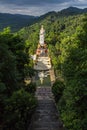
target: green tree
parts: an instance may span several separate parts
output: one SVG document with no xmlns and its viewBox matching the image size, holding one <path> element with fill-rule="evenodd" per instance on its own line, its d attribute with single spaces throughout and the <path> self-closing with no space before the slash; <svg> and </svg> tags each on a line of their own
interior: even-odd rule
<svg viewBox="0 0 87 130">
<path fill-rule="evenodd" d="M 85 18 L 83 22 L 83 27 L 78 28 L 76 32 L 76 36 L 74 41 L 72 41 L 76 43 L 76 46 L 71 47 L 69 50 L 69 54 L 65 60 L 63 66 L 63 71 L 65 79 L 66 85 L 65 89 L 64 90 L 63 95 L 60 101 L 59 102 L 60 109 L 62 118 L 64 122 L 66 127 L 71 130 L 86 130 L 87 126 L 87 101 L 87 77 L 86 79 L 87 73 L 87 39 L 87 30 L 84 28 L 87 28 L 87 20 L 86 22 L 87 16 L 85 16 Z"/>
<path fill-rule="evenodd" d="M 7 129 L 11 130 L 13 127 L 14 125 L 14 129 L 22 129 L 24 130 L 24 128 L 27 129 L 27 122 L 24 121 L 26 121 L 30 118 L 31 118 L 32 111 L 33 111 L 36 105 L 36 101 L 34 97 L 34 95 L 30 94 L 24 90 L 22 92 L 21 87 L 23 90 L 24 84 L 24 77 L 25 79 L 26 75 L 31 76 L 33 75 L 32 68 L 29 67 L 29 55 L 27 51 L 27 48 L 24 43 L 24 40 L 20 38 L 21 37 L 17 34 L 12 34 L 9 28 L 8 28 L 1 32 L 0 33 L 0 128 L 3 129 Z M 34 93 L 35 89 L 34 85 L 31 85 L 31 91 Z M 19 109 L 22 109 L 22 111 L 24 115 L 21 114 L 21 110 Z M 24 102 L 26 102 L 25 104 L 24 106 Z M 26 70 L 26 74 L 25 72 Z M 8 116 L 9 114 L 9 118 Z"/>
</svg>

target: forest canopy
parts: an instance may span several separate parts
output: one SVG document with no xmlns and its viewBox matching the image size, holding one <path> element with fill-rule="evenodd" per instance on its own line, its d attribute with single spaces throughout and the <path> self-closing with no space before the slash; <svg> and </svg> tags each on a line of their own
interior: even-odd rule
<svg viewBox="0 0 87 130">
<path fill-rule="evenodd" d="M 59 16 L 55 13 L 50 13 L 44 17 L 39 19 L 35 24 L 26 27 L 15 33 L 12 33 L 9 27 L 4 29 L 0 34 L 0 107 L 0 126 L 3 130 L 7 127 L 10 130 L 14 125 L 14 129 L 20 130 L 24 129 L 28 122 L 26 122 L 27 116 L 31 117 L 31 115 L 35 108 L 37 103 L 34 95 L 36 88 L 35 84 L 31 83 L 30 86 L 31 89 L 27 88 L 24 82 L 24 78 L 28 76 L 31 78 L 34 74 L 33 65 L 32 61 L 30 59 L 30 55 L 35 54 L 38 43 L 39 37 L 39 31 L 42 24 L 46 31 L 45 40 L 47 44 L 49 51 L 49 55 L 51 58 L 53 67 L 55 71 L 56 81 L 53 86 L 52 90 L 54 94 L 60 115 L 64 125 L 69 130 L 87 130 L 87 14 L 77 14 L 65 16 Z"/>
</svg>

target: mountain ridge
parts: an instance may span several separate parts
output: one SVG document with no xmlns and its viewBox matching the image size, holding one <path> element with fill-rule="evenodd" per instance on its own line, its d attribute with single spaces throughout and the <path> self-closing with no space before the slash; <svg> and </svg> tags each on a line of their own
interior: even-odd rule
<svg viewBox="0 0 87 130">
<path fill-rule="evenodd" d="M 75 7 L 69 7 L 67 8 L 57 12 L 56 11 L 52 11 L 40 16 L 25 15 L 17 14 L 4 13 L 0 13 L 0 30 L 4 30 L 2 29 L 7 27 L 10 26 L 12 31 L 17 31 L 24 27 L 29 26 L 35 23 L 36 22 L 37 22 L 44 19 L 49 16 L 55 17 L 53 16 L 60 17 L 72 15 L 75 15 L 80 14 L 87 13 L 87 8 L 82 9 Z"/>
<path fill-rule="evenodd" d="M 29 25 L 33 24 L 33 22 L 39 17 L 37 17 L 30 15 L 26 15 L 16 14 L 4 13 L 0 13 L 0 30 L 2 30 L 2 29 L 7 27 L 10 26 L 12 31 L 16 31 L 20 29 L 25 26 L 29 26 Z"/>
<path fill-rule="evenodd" d="M 58 14 L 63 15 L 71 15 L 78 14 L 87 13 L 87 8 L 81 9 L 82 8 L 72 7 L 73 6 L 69 7 L 58 12 Z"/>
</svg>

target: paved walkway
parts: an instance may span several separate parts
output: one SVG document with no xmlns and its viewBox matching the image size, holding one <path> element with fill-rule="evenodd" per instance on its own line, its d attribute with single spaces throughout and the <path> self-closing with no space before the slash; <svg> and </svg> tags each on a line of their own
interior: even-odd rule
<svg viewBox="0 0 87 130">
<path fill-rule="evenodd" d="M 50 75 L 51 85 L 55 82 L 55 76 L 54 69 L 50 69 L 49 73 L 50 71 Z"/>
<path fill-rule="evenodd" d="M 58 115 L 59 117 L 57 110 L 55 106 L 55 104 L 51 90 L 51 87 L 47 87 L 45 86 L 43 87 L 38 87 L 36 92 L 36 96 L 38 100 L 38 106 L 34 115 L 33 115 L 31 124 L 29 129 L 27 130 L 64 130 L 62 126 L 62 123 L 60 121 Z"/>
</svg>

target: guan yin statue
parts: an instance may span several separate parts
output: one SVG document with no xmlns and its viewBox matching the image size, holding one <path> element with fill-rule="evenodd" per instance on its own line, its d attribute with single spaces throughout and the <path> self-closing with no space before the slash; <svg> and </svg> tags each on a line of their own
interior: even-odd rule
<svg viewBox="0 0 87 130">
<path fill-rule="evenodd" d="M 40 46 L 44 46 L 45 33 L 45 31 L 43 27 L 43 26 L 42 24 L 40 31 L 40 35 L 39 42 Z"/>
</svg>

